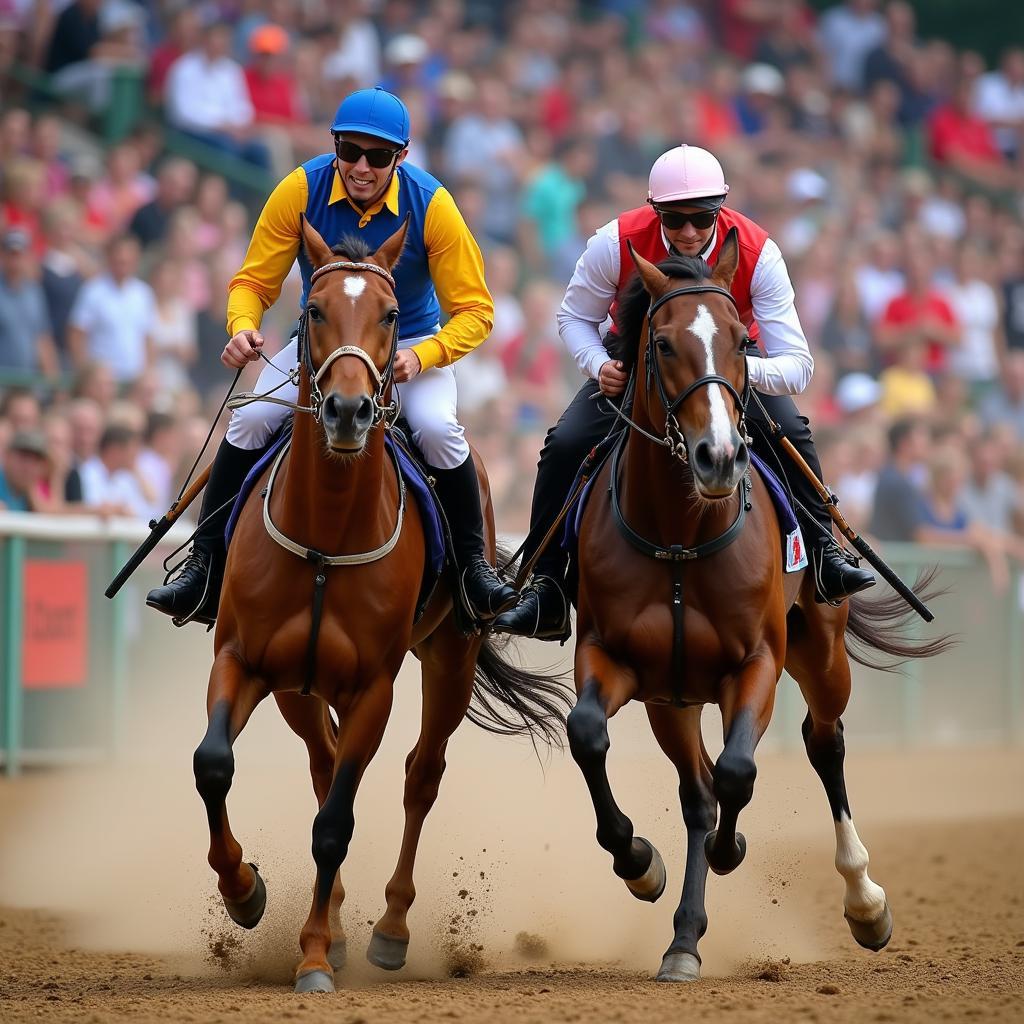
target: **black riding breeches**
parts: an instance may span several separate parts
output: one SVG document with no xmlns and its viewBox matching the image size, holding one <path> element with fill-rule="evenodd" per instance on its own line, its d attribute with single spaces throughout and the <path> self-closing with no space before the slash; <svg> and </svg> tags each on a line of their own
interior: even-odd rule
<svg viewBox="0 0 1024 1024">
<path fill-rule="evenodd" d="M 619 420 L 608 407 L 608 400 L 593 400 L 598 391 L 597 381 L 587 380 L 555 425 L 548 431 L 540 454 L 531 513 L 530 532 L 534 545 L 538 544 L 557 517 L 567 499 L 570 486 L 582 462 L 592 448 L 601 441 Z M 831 535 L 831 518 L 817 493 L 773 437 L 758 404 L 752 400 L 747 405 L 747 426 L 753 439 L 752 450 L 778 474 L 784 473 L 794 495 L 823 529 L 807 524 L 806 544 L 815 548 L 824 536 L 822 529 Z M 768 396 L 758 393 L 766 410 L 820 479 L 821 470 L 808 423 L 789 396 Z M 539 557 L 535 572 L 559 578 L 565 573 L 567 556 L 561 546 L 560 530 Z M 524 552 L 524 559 L 529 559 L 536 549 L 535 545 Z"/>
</svg>

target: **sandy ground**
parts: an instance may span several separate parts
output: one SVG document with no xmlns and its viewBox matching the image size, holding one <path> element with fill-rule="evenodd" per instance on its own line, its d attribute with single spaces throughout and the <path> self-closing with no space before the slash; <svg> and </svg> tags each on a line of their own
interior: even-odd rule
<svg viewBox="0 0 1024 1024">
<path fill-rule="evenodd" d="M 385 975 L 362 957 L 397 853 L 401 824 L 401 763 L 414 737 L 418 706 L 413 673 L 407 667 L 385 743 L 366 776 L 356 807 L 356 834 L 344 870 L 349 959 L 331 996 L 294 996 L 289 987 L 313 875 L 308 838 L 314 807 L 303 751 L 268 704 L 236 745 L 236 776 L 229 804 L 235 831 L 266 877 L 270 898 L 265 919 L 251 934 L 232 927 L 217 900 L 214 877 L 206 865 L 205 814 L 192 786 L 190 756 L 203 731 L 203 683 L 191 679 L 148 690 L 133 704 L 132 746 L 117 766 L 34 772 L 0 784 L 0 1021 L 309 1021 L 677 1021 L 710 1013 L 725 1021 L 1021 1021 L 1024 1004 L 1024 750 L 881 753 L 862 749 L 848 731 L 848 779 L 857 827 L 872 856 L 872 875 L 886 890 L 897 921 L 893 941 L 881 955 L 857 948 L 842 917 L 842 882 L 832 867 L 833 832 L 824 794 L 802 755 L 763 754 L 753 803 L 740 819 L 750 850 L 738 872 L 709 882 L 709 931 L 702 944 L 704 980 L 684 987 L 651 982 L 668 942 L 682 874 L 682 832 L 672 770 L 652 744 L 641 709 L 628 708 L 613 724 L 610 771 L 619 802 L 669 864 L 669 890 L 655 907 L 632 900 L 596 843 L 590 801 L 575 765 L 560 752 L 540 766 L 526 744 L 487 736 L 466 724 L 452 741 L 444 786 L 420 847 L 409 966 L 398 975 Z"/>
</svg>

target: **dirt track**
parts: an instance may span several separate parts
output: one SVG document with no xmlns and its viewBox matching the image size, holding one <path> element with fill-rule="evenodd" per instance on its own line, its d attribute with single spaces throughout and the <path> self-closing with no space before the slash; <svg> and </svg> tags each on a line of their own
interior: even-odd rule
<svg viewBox="0 0 1024 1024">
<path fill-rule="evenodd" d="M 166 705 L 130 769 L 35 773 L 13 783 L 0 780 L 0 981 L 0 1021 L 305 1021 L 313 1022 L 504 1021 L 680 1021 L 714 1015 L 728 1021 L 1021 1021 L 1024 1007 L 1024 753 L 1007 751 L 883 755 L 858 751 L 851 735 L 848 774 L 856 820 L 872 859 L 872 874 L 886 889 L 897 921 L 892 945 L 877 956 L 856 948 L 842 918 L 842 883 L 832 868 L 833 836 L 824 796 L 802 756 L 763 755 L 753 803 L 740 821 L 751 845 L 747 860 L 734 875 L 710 882 L 708 935 L 702 944 L 705 980 L 685 987 L 650 982 L 668 940 L 681 877 L 679 820 L 671 771 L 653 752 L 637 715 L 613 729 L 612 780 L 624 806 L 669 864 L 669 891 L 654 908 L 631 900 L 593 839 L 592 815 L 574 765 L 558 754 L 542 773 L 525 747 L 462 729 L 452 746 L 449 771 L 419 859 L 410 966 L 394 978 L 372 968 L 362 959 L 371 921 L 379 916 L 400 830 L 400 755 L 413 734 L 413 714 L 400 712 L 357 803 L 357 834 L 345 871 L 350 959 L 334 996 L 293 996 L 288 988 L 312 876 L 308 839 L 313 806 L 300 754 L 270 710 L 240 744 L 231 815 L 249 856 L 259 861 L 271 891 L 266 920 L 251 934 L 228 925 L 205 862 L 204 814 L 191 786 L 188 752 L 201 734 L 201 707 L 169 716 Z M 472 976 L 448 978 L 453 965 Z"/>
</svg>

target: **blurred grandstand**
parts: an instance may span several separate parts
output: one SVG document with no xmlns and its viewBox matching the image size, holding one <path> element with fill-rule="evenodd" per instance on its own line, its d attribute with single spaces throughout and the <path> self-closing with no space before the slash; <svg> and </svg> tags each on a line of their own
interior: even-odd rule
<svg viewBox="0 0 1024 1024">
<path fill-rule="evenodd" d="M 7 508 L 58 514 L 85 509 L 147 518 L 168 506 L 231 377 L 220 365 L 226 284 L 241 262 L 253 218 L 278 177 L 329 144 L 327 125 L 341 95 L 376 82 L 401 93 L 413 113 L 413 159 L 447 183 L 484 248 L 497 314 L 491 340 L 457 366 L 464 422 L 488 464 L 500 530 L 515 533 L 527 524 L 534 465 L 544 432 L 577 388 L 577 374 L 556 336 L 555 312 L 576 259 L 596 227 L 642 202 L 653 157 L 683 140 L 718 153 L 732 185 L 729 202 L 764 225 L 784 250 L 817 367 L 813 383 L 799 402 L 814 425 L 827 472 L 852 523 L 886 541 L 917 541 L 977 549 L 1000 589 L 1024 550 L 1024 273 L 1024 48 L 999 49 L 1013 26 L 972 16 L 975 50 L 957 48 L 950 3 L 775 0 L 532 0 L 503 4 L 469 0 L 245 0 L 199 3 L 116 0 L 0 0 L 0 500 Z M 297 312 L 297 275 L 265 321 L 269 352 L 283 343 Z"/>
</svg>

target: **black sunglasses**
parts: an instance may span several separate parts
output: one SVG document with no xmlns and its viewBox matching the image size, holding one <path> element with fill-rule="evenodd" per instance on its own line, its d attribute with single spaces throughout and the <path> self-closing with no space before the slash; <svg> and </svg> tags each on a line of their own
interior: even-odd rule
<svg viewBox="0 0 1024 1024">
<path fill-rule="evenodd" d="M 704 211 L 692 213 L 664 209 L 652 204 L 664 227 L 670 230 L 678 230 L 684 227 L 687 223 L 691 223 L 697 230 L 704 230 L 712 227 L 718 216 L 719 210 Z"/>
<path fill-rule="evenodd" d="M 364 155 L 370 167 L 381 169 L 388 167 L 403 150 L 384 147 L 366 148 L 361 147 L 354 143 L 335 138 L 337 156 L 344 162 L 356 164 Z"/>
</svg>

